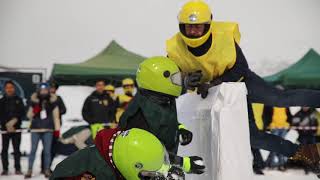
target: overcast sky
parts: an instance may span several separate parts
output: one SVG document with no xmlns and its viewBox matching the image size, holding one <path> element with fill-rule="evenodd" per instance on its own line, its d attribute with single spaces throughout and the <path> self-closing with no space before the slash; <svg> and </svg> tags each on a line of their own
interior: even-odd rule
<svg viewBox="0 0 320 180">
<path fill-rule="evenodd" d="M 127 49 L 145 56 L 165 55 L 165 40 L 178 31 L 177 16 L 180 6 L 186 1 L 180 0 L 57 0 L 0 0 L 0 64 L 13 67 L 43 67 L 48 69 L 49 74 L 54 63 L 73 63 L 80 62 L 95 55 L 103 49 L 113 38 Z M 242 39 L 240 45 L 253 69 L 265 74 L 264 67 L 269 68 L 267 73 L 298 60 L 308 49 L 313 48 L 320 52 L 320 0 L 214 0 L 208 1 L 213 10 L 213 16 L 215 20 L 234 21 L 239 23 Z"/>
</svg>

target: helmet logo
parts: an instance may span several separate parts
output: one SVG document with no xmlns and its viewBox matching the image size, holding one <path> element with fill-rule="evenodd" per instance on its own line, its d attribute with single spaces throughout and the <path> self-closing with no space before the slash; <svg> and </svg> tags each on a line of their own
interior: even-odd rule
<svg viewBox="0 0 320 180">
<path fill-rule="evenodd" d="M 196 14 L 191 14 L 189 17 L 189 21 L 194 22 L 198 21 L 196 20 L 198 19 Z"/>
<path fill-rule="evenodd" d="M 143 164 L 138 162 L 138 163 L 135 164 L 135 167 L 138 169 L 142 169 L 143 168 Z"/>
<path fill-rule="evenodd" d="M 122 132 L 121 135 L 123 137 L 125 137 L 129 135 L 129 130 Z"/>
</svg>

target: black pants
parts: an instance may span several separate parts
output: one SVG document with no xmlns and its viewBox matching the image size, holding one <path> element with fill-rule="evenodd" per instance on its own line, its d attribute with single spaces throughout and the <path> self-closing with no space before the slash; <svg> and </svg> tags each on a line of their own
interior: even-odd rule
<svg viewBox="0 0 320 180">
<path fill-rule="evenodd" d="M 21 170 L 20 159 L 21 154 L 20 152 L 21 134 L 22 133 L 13 133 L 11 134 L 2 134 L 2 149 L 1 156 L 3 168 L 3 170 L 8 170 L 8 164 L 9 166 L 8 157 L 8 151 L 10 139 L 12 142 L 12 144 L 14 152 L 15 170 L 19 171 Z"/>
<path fill-rule="evenodd" d="M 290 157 L 294 155 L 298 148 L 298 145 L 293 143 L 278 136 L 276 136 L 272 134 L 267 133 L 258 129 L 256 125 L 255 120 L 253 115 L 252 106 L 250 102 L 248 102 L 248 113 L 249 121 L 250 139 L 251 147 L 257 149 L 263 149 L 272 152 L 274 152 Z"/>
<path fill-rule="evenodd" d="M 312 144 L 316 143 L 316 136 L 312 135 L 313 134 L 308 135 L 304 135 L 300 134 L 298 138 L 298 140 L 300 143 L 301 144 Z"/>
<path fill-rule="evenodd" d="M 57 154 L 58 140 L 57 138 L 53 137 L 52 141 L 51 150 L 51 156 L 50 167 L 52 163 L 54 158 L 55 158 L 56 154 Z M 44 151 L 42 151 L 41 156 L 41 170 L 43 171 L 45 170 L 44 165 L 44 158 L 45 160 L 44 155 L 45 154 Z"/>
<path fill-rule="evenodd" d="M 253 157 L 253 168 L 256 169 L 263 169 L 265 168 L 265 164 L 260 151 L 261 150 L 252 148 L 251 149 Z"/>
<path fill-rule="evenodd" d="M 284 107 L 297 106 L 320 107 L 320 91 L 312 90 L 287 90 L 283 91 L 278 89 L 267 83 L 261 78 L 253 72 L 249 71 L 245 79 L 245 83 L 248 91 L 248 111 L 250 131 L 250 137 L 251 145 L 253 148 L 266 150 L 284 155 L 288 157 L 292 156 L 298 150 L 298 145 L 292 143 L 277 136 L 260 131 L 256 126 L 253 114 L 251 103 L 260 103 L 271 106 Z"/>
</svg>

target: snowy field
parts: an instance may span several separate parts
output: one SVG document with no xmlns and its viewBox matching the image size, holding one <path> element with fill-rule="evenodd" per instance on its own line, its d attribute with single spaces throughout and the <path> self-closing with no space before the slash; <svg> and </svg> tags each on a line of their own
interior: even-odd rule
<svg viewBox="0 0 320 180">
<path fill-rule="evenodd" d="M 267 170 L 263 172 L 265 172 L 265 176 L 255 176 L 254 179 L 259 180 L 317 180 L 318 178 L 314 175 L 313 174 L 305 175 L 303 171 L 291 170 L 289 170 L 285 172 L 281 172 L 273 170 Z M 13 160 L 11 157 L 10 166 L 10 176 L 0 176 L 0 180 L 21 180 L 25 178 L 22 176 L 12 175 L 14 174 L 13 165 Z M 35 163 L 34 167 L 34 175 L 32 179 L 37 180 L 44 180 L 46 179 L 40 172 L 39 156 L 38 156 Z M 23 172 L 26 172 L 28 164 L 27 162 L 27 158 L 23 157 L 25 158 L 22 158 L 22 164 Z M 65 157 L 58 156 L 53 163 L 53 167 L 60 161 Z"/>
<path fill-rule="evenodd" d="M 318 180 L 318 179 L 315 175 L 309 174 L 311 175 L 304 175 L 304 172 L 302 171 L 297 171 L 289 170 L 286 172 L 282 172 L 270 170 L 266 170 L 265 172 L 265 176 L 255 176 L 254 179 L 259 180 Z M 24 179 L 23 176 L 9 175 L 11 176 L 0 176 L 0 179 L 3 180 L 20 180 Z M 32 179 L 37 180 L 45 180 L 46 178 L 41 174 L 40 173 L 38 168 L 37 168 L 34 173 L 34 175 Z M 22 160 L 23 171 L 25 172 L 25 171 L 27 167 L 27 160 L 28 159 L 24 158 Z M 60 160 L 64 158 L 60 157 L 58 157 L 54 163 L 55 164 Z M 39 167 L 39 165 L 38 160 L 36 164 L 35 162 L 35 167 Z M 12 174 L 15 172 L 11 169 L 10 173 Z M 38 158 L 37 161 L 39 158 L 38 156 Z M 243 179 L 238 179 L 241 180 Z"/>
</svg>

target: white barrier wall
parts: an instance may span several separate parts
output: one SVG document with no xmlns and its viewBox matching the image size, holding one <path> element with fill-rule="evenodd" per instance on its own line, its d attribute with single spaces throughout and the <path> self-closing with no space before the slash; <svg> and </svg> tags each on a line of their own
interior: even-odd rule
<svg viewBox="0 0 320 180">
<path fill-rule="evenodd" d="M 179 121 L 187 126 L 193 133 L 194 137 L 192 143 L 184 147 L 180 146 L 179 155 L 198 155 L 204 158 L 207 167 L 205 175 L 187 175 L 187 180 L 229 180 L 244 179 L 248 180 L 253 177 L 252 168 L 252 159 L 249 138 L 249 130 L 247 113 L 246 90 L 245 84 L 241 83 L 224 83 L 221 85 L 210 89 L 208 97 L 204 99 L 194 93 L 182 96 L 177 100 L 178 116 Z"/>
</svg>

